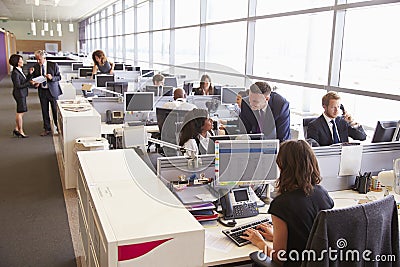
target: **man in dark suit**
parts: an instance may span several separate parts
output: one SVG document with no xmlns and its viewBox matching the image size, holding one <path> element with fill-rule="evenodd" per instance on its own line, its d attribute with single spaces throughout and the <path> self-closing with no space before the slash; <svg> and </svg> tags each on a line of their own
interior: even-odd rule
<svg viewBox="0 0 400 267">
<path fill-rule="evenodd" d="M 272 91 L 268 83 L 264 82 L 257 82 L 250 86 L 249 97 L 243 99 L 241 107 L 240 118 L 246 129 L 247 133 L 263 133 L 267 139 L 279 139 L 281 142 L 290 139 L 290 117 L 289 102 L 283 97 L 277 93 Z"/>
<path fill-rule="evenodd" d="M 41 106 L 44 126 L 44 131 L 40 134 L 43 136 L 51 135 L 51 127 L 49 113 L 49 103 L 51 106 L 52 112 L 55 125 L 57 126 L 57 101 L 59 96 L 62 92 L 59 82 L 61 78 L 60 72 L 57 63 L 51 62 L 46 60 L 46 56 L 43 50 L 39 50 L 35 52 L 35 57 L 37 61 L 34 67 L 33 77 L 43 76 L 46 77 L 46 81 L 42 83 L 37 84 L 39 97 Z"/>
<path fill-rule="evenodd" d="M 366 139 L 366 134 L 362 126 L 355 122 L 351 116 L 342 107 L 343 115 L 339 117 L 340 103 L 340 96 L 336 92 L 332 91 L 322 97 L 322 105 L 324 109 L 324 113 L 319 117 L 310 123 L 307 130 L 307 138 L 310 138 L 314 140 L 321 146 L 326 146 L 339 143 L 349 142 L 349 136 L 354 139 L 362 141 Z"/>
</svg>

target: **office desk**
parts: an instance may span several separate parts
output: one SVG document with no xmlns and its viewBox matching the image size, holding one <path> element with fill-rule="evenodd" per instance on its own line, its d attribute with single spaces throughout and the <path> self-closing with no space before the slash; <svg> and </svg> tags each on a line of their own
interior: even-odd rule
<svg viewBox="0 0 400 267">
<path fill-rule="evenodd" d="M 124 126 L 124 124 L 107 124 L 103 122 L 101 124 L 101 134 L 103 135 L 107 135 L 111 134 L 111 136 L 114 132 L 114 129 L 122 129 Z M 154 125 L 150 126 L 145 126 L 145 129 L 147 133 L 155 133 L 159 132 L 159 130 L 158 125 Z"/>
</svg>

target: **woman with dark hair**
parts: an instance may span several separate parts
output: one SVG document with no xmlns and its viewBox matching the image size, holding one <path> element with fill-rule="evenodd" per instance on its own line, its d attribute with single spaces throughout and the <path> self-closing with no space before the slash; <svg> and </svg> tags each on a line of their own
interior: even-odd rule
<svg viewBox="0 0 400 267">
<path fill-rule="evenodd" d="M 29 69 L 29 73 L 26 77 L 22 70 L 23 64 L 23 59 L 21 55 L 14 54 L 10 56 L 9 63 L 13 68 L 11 75 L 11 77 L 13 84 L 13 91 L 12 93 L 17 105 L 16 117 L 15 122 L 16 120 L 16 125 L 13 131 L 13 135 L 17 137 L 27 138 L 29 136 L 24 133 L 23 126 L 23 117 L 24 113 L 28 111 L 27 107 L 26 98 L 28 95 L 28 89 L 29 85 L 33 85 L 35 83 L 31 80 L 34 69 L 32 68 Z"/>
<path fill-rule="evenodd" d="M 213 126 L 212 119 L 208 118 L 208 112 L 203 109 L 193 109 L 186 114 L 184 119 L 183 126 L 180 132 L 179 145 L 187 149 L 185 156 L 194 156 L 200 154 L 206 154 L 207 152 L 209 137 L 213 135 L 212 130 L 211 132 Z"/>
<path fill-rule="evenodd" d="M 93 68 L 92 75 L 97 74 L 98 70 L 101 74 L 113 74 L 114 66 L 114 64 L 108 60 L 103 51 L 101 50 L 97 50 L 92 53 L 92 57 L 94 64 Z"/>
<path fill-rule="evenodd" d="M 198 88 L 193 88 L 192 90 L 194 93 L 194 95 L 214 95 L 214 89 L 211 83 L 211 78 L 206 74 L 205 74 L 201 76 L 200 83 L 200 87 Z"/>
<path fill-rule="evenodd" d="M 270 203 L 269 212 L 272 216 L 272 225 L 268 224 L 263 224 L 259 225 L 257 230 L 251 229 L 245 231 L 243 238 L 250 241 L 267 255 L 274 261 L 285 266 L 299 266 L 301 263 L 301 259 L 293 259 L 287 255 L 301 255 L 306 246 L 307 240 L 315 218 L 320 210 L 330 209 L 335 205 L 325 189 L 319 185 L 321 181 L 320 173 L 318 163 L 314 153 L 308 143 L 303 140 L 293 141 L 284 141 L 280 147 L 276 162 L 280 170 L 280 175 L 277 181 L 277 186 L 279 195 Z M 266 241 L 273 241 L 273 247 L 268 246 Z"/>
</svg>

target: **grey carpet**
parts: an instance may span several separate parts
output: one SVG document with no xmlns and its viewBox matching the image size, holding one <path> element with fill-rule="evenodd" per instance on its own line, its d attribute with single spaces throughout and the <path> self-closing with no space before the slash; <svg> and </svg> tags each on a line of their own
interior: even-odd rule
<svg viewBox="0 0 400 267">
<path fill-rule="evenodd" d="M 12 137 L 12 131 L 15 126 L 15 117 L 16 105 L 11 93 L 12 85 L 10 77 L 6 76 L 0 83 L 0 190 L 0 267 L 28 266 L 41 267 L 66 267 L 77 266 L 74 253 L 63 194 L 52 136 L 44 137 L 39 136 L 42 130 L 42 121 L 39 101 L 36 89 L 30 89 L 28 99 L 28 111 L 24 116 L 24 130 L 30 137 L 26 139 Z"/>
</svg>

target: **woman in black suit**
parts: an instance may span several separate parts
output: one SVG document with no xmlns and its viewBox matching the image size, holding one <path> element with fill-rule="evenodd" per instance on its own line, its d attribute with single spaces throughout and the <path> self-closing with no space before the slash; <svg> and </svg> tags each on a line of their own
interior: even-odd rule
<svg viewBox="0 0 400 267">
<path fill-rule="evenodd" d="M 28 87 L 31 83 L 32 86 L 34 83 L 31 79 L 33 71 L 33 67 L 29 71 L 29 75 L 25 76 L 22 70 L 23 64 L 23 59 L 21 55 L 13 54 L 9 60 L 9 64 L 14 67 L 11 74 L 11 78 L 13 83 L 13 96 L 17 104 L 16 122 L 16 126 L 13 131 L 13 135 L 18 137 L 27 138 L 28 136 L 24 134 L 23 125 L 23 116 L 26 111 L 27 113 L 27 107 L 26 98 L 28 94 Z"/>
<path fill-rule="evenodd" d="M 211 79 L 208 74 L 203 74 L 200 80 L 200 87 L 198 88 L 193 88 L 192 90 L 195 96 L 196 95 L 214 95 L 214 89 L 211 83 Z"/>
</svg>

